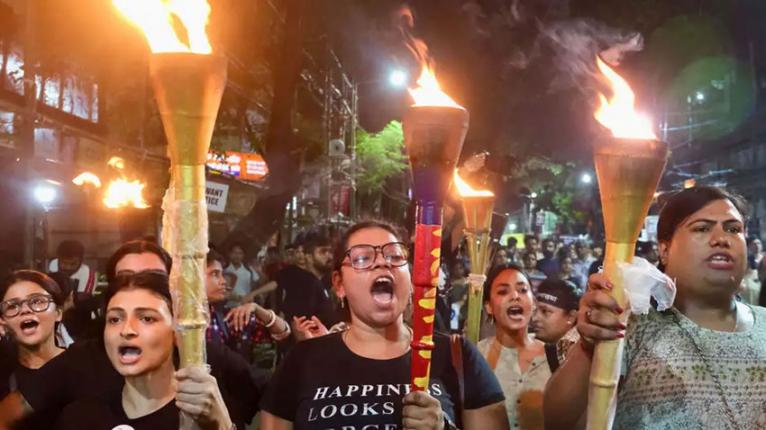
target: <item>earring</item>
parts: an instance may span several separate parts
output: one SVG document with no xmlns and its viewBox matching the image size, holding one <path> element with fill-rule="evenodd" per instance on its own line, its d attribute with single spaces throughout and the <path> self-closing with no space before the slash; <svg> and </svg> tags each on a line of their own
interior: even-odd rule
<svg viewBox="0 0 766 430">
<path fill-rule="evenodd" d="M 341 297 L 340 301 L 340 305 L 341 309 L 344 309 L 345 307 L 345 303 L 346 299 L 345 297 Z"/>
</svg>

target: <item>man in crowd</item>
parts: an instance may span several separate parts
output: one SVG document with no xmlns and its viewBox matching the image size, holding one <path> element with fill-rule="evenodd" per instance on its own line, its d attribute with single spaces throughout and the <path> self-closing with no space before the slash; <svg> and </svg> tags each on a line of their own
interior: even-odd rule
<svg viewBox="0 0 766 430">
<path fill-rule="evenodd" d="M 559 262 L 556 256 L 556 244 L 554 240 L 550 238 L 546 238 L 542 243 L 543 258 L 537 261 L 537 269 L 542 272 L 548 277 L 557 277 L 560 271 Z"/>
<path fill-rule="evenodd" d="M 91 270 L 87 265 L 83 263 L 85 250 L 81 242 L 74 240 L 66 240 L 61 242 L 57 248 L 56 254 L 56 258 L 49 263 L 49 272 L 59 272 L 69 277 L 72 281 L 72 286 L 76 294 L 91 296 L 95 290 L 97 279 L 97 274 L 95 270 Z"/>
<path fill-rule="evenodd" d="M 591 254 L 591 248 L 583 241 L 577 241 L 574 246 L 576 257 L 573 262 L 573 266 L 574 274 L 582 280 L 587 280 L 589 273 L 590 267 L 596 259 Z"/>
<path fill-rule="evenodd" d="M 330 291 L 328 278 L 332 268 L 332 244 L 330 238 L 323 234 L 316 232 L 311 232 L 304 237 L 302 247 L 305 260 L 305 269 L 295 265 L 291 265 L 279 272 L 277 276 L 277 296 L 281 299 L 279 309 L 283 314 L 286 320 L 291 323 L 292 330 L 298 340 L 302 340 L 300 334 L 306 330 L 299 330 L 300 321 L 306 319 L 310 320 L 315 316 L 327 329 L 339 321 L 334 300 Z M 317 323 L 316 330 L 324 329 Z"/>
<path fill-rule="evenodd" d="M 543 255 L 540 250 L 539 238 L 533 234 L 526 234 L 524 238 L 524 242 L 525 250 L 528 254 L 531 252 L 535 254 L 535 261 L 539 260 L 543 258 Z"/>
<path fill-rule="evenodd" d="M 546 355 L 552 372 L 564 361 L 568 349 L 580 339 L 576 329 L 577 313 L 579 301 L 583 291 L 570 282 L 560 279 L 548 278 L 538 286 L 536 298 L 537 309 L 533 317 L 533 321 L 536 337 L 546 343 Z"/>
<path fill-rule="evenodd" d="M 232 286 L 232 290 L 229 299 L 230 304 L 235 306 L 242 303 L 243 299 L 252 292 L 258 280 L 258 275 L 245 263 L 246 259 L 246 254 L 244 248 L 241 244 L 233 244 L 229 249 L 228 257 L 230 262 L 226 267 L 224 272 L 236 276 L 235 282 Z"/>
</svg>

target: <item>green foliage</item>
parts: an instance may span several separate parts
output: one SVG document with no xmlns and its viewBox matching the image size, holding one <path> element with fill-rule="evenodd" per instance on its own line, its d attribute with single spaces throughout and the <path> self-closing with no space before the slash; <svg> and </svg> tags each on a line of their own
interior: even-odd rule
<svg viewBox="0 0 766 430">
<path fill-rule="evenodd" d="M 389 178 L 402 174 L 408 167 L 406 158 L 403 151 L 403 133 L 401 121 L 392 121 L 380 132 L 372 134 L 360 129 L 357 133 L 357 139 L 356 152 L 358 160 L 358 169 L 357 184 L 360 192 L 369 194 L 381 190 Z"/>
</svg>

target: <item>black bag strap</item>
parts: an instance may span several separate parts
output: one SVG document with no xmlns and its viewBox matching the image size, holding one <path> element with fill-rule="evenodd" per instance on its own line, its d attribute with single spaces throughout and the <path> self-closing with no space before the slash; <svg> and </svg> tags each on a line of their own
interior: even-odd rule
<svg viewBox="0 0 766 430">
<path fill-rule="evenodd" d="M 555 344 L 545 344 L 544 348 L 545 350 L 546 357 L 551 373 L 555 372 L 559 366 L 558 358 L 557 349 Z"/>
<path fill-rule="evenodd" d="M 464 408 L 465 392 L 464 363 L 463 365 L 462 336 L 459 334 L 451 334 L 450 339 L 451 361 L 457 375 L 459 391 L 459 407 L 457 401 L 455 408 L 455 417 L 458 424 L 462 422 L 462 413 Z"/>
</svg>

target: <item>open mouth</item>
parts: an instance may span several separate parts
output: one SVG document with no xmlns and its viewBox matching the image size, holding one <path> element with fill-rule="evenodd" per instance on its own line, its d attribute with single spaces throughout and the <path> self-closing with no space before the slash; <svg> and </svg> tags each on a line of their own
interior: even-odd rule
<svg viewBox="0 0 766 430">
<path fill-rule="evenodd" d="M 120 346 L 118 349 L 121 364 L 132 364 L 136 363 L 139 359 L 142 351 L 141 348 L 133 346 Z"/>
<path fill-rule="evenodd" d="M 389 275 L 384 275 L 375 279 L 371 288 L 371 293 L 375 302 L 382 305 L 389 305 L 393 300 L 394 285 L 393 278 Z"/>
<path fill-rule="evenodd" d="M 523 318 L 524 313 L 524 309 L 521 306 L 513 305 L 508 308 L 507 313 L 508 316 L 513 319 L 519 319 Z"/>
<path fill-rule="evenodd" d="M 21 322 L 20 327 L 23 334 L 28 335 L 35 333 L 36 329 L 39 325 L 39 322 L 35 320 L 26 320 Z"/>
<path fill-rule="evenodd" d="M 730 269 L 733 265 L 733 258 L 729 254 L 723 253 L 717 253 L 708 257 L 707 261 L 712 268 L 717 269 Z"/>
</svg>

